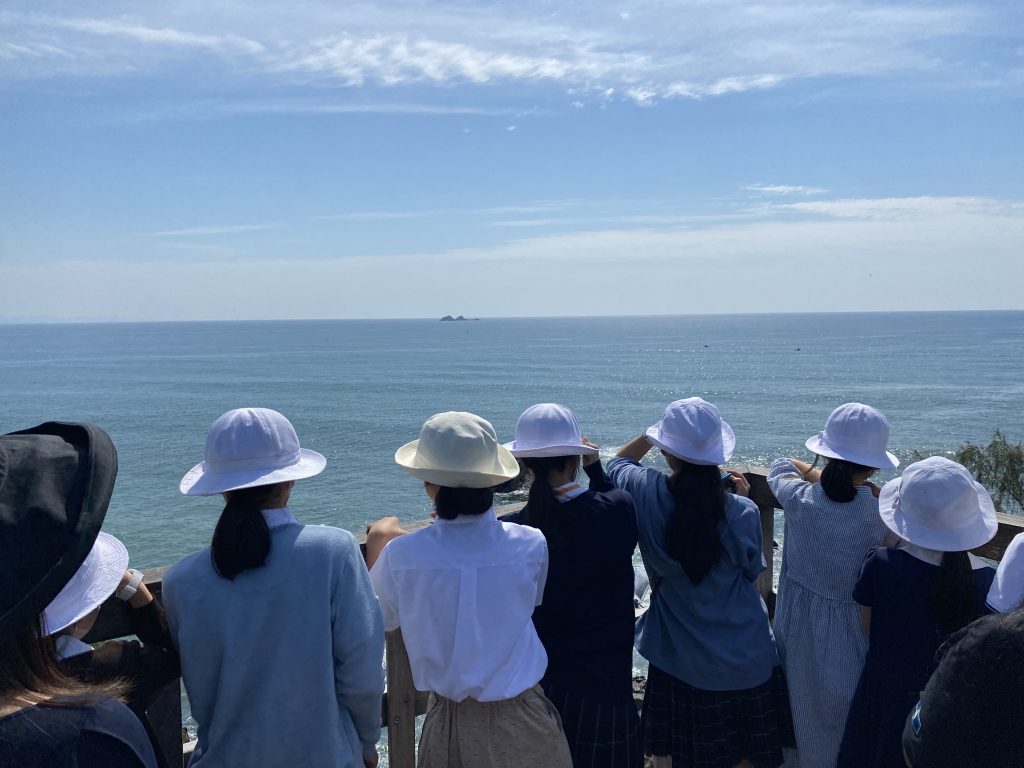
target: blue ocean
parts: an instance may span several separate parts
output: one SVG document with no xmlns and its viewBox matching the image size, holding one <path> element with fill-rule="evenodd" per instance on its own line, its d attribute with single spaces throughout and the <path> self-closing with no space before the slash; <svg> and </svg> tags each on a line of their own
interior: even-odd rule
<svg viewBox="0 0 1024 768">
<path fill-rule="evenodd" d="M 298 485 L 291 504 L 300 520 L 362 531 L 367 522 L 387 514 L 407 520 L 426 518 L 430 507 L 419 483 L 393 464 L 394 450 L 417 435 L 424 420 L 439 410 L 470 410 L 491 420 L 503 440 L 511 440 L 518 413 L 535 402 L 558 401 L 574 409 L 587 435 L 609 454 L 659 418 L 668 401 L 696 394 L 717 404 L 738 435 L 734 464 L 766 465 L 777 456 L 808 456 L 803 440 L 819 431 L 833 406 L 852 399 L 872 404 L 888 415 L 892 428 L 890 448 L 900 457 L 952 451 L 966 441 L 985 442 L 998 427 L 1016 441 L 1024 437 L 1024 312 L 951 313 L 762 315 L 528 319 L 249 322 L 135 324 L 0 325 L 1 429 L 5 432 L 53 419 L 88 420 L 107 429 L 119 450 L 120 470 L 105 529 L 124 540 L 136 567 L 164 565 L 208 544 L 221 504 L 219 498 L 186 498 L 177 491 L 180 477 L 202 457 L 206 430 L 223 411 L 240 406 L 270 406 L 291 418 L 303 444 L 328 456 L 327 471 Z"/>
</svg>

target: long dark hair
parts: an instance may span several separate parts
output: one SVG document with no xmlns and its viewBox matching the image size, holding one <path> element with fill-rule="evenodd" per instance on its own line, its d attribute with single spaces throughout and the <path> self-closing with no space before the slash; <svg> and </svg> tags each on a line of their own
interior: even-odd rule
<svg viewBox="0 0 1024 768">
<path fill-rule="evenodd" d="M 675 509 L 667 522 L 665 548 L 670 557 L 678 561 L 693 584 L 699 584 L 719 559 L 721 547 L 718 526 L 724 514 L 726 499 L 719 468 L 715 466 L 696 465 L 679 459 L 673 459 L 673 473 L 668 479 L 668 487 L 675 501 Z"/>
<path fill-rule="evenodd" d="M 232 580 L 242 572 L 260 567 L 265 563 L 271 549 L 271 538 L 269 526 L 261 512 L 280 491 L 281 483 L 229 491 L 226 495 L 226 503 L 214 531 L 211 547 L 211 556 L 216 572 L 225 579 Z"/>
<path fill-rule="evenodd" d="M 119 680 L 91 683 L 82 682 L 66 673 L 59 664 L 53 640 L 44 636 L 38 620 L 34 620 L 0 641 L 0 703 L 11 702 L 19 697 L 26 697 L 47 700 L 47 704 L 74 706 L 94 703 L 106 698 L 124 699 L 129 687 L 125 681 Z"/>
<path fill-rule="evenodd" d="M 524 513 L 523 522 L 542 531 L 549 542 L 560 542 L 564 540 L 564 516 L 560 514 L 560 504 L 549 481 L 549 473 L 564 471 L 570 462 L 578 462 L 578 456 L 558 456 L 556 457 L 537 457 L 521 458 L 522 463 L 531 471 L 532 480 Z"/>
<path fill-rule="evenodd" d="M 975 606 L 973 572 L 968 552 L 943 552 L 942 562 L 930 598 L 930 604 L 940 632 L 944 637 L 967 625 L 978 616 Z"/>
<path fill-rule="evenodd" d="M 853 482 L 854 475 L 872 471 L 874 468 L 839 459 L 829 459 L 820 476 L 820 484 L 827 497 L 834 502 L 846 503 L 852 501 L 857 495 L 856 487 Z"/>
<path fill-rule="evenodd" d="M 479 515 L 484 513 L 492 506 L 494 493 L 492 488 L 456 488 L 440 486 L 434 498 L 434 505 L 437 516 L 444 520 L 453 520 L 463 515 Z"/>
</svg>

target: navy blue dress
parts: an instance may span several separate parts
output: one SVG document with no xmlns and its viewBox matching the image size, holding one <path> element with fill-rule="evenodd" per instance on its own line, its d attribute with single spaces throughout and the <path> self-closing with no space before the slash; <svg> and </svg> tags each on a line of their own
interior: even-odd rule
<svg viewBox="0 0 1024 768">
<path fill-rule="evenodd" d="M 860 605 L 872 608 L 868 654 L 848 716 L 836 768 L 904 768 L 901 741 L 904 722 L 936 666 L 935 655 L 945 638 L 940 632 L 929 604 L 931 593 L 941 567 L 924 562 L 903 550 L 881 547 L 868 553 L 852 596 Z M 985 600 L 995 574 L 994 568 L 973 569 L 976 615 L 985 613 Z"/>
<path fill-rule="evenodd" d="M 613 488 L 599 461 L 585 468 L 590 480 L 590 488 L 559 507 L 564 523 L 561 542 L 549 541 L 549 568 L 542 605 L 535 609 L 533 622 L 550 660 L 541 686 L 560 712 L 575 768 L 632 768 L 643 764 L 642 740 L 632 686 L 634 615 L 632 555 L 637 543 L 637 520 L 631 495 Z M 503 519 L 522 524 L 526 510 Z"/>
</svg>

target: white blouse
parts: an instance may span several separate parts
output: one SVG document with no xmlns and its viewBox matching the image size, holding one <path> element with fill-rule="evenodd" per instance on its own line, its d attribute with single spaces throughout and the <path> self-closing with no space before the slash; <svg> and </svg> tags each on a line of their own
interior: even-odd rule
<svg viewBox="0 0 1024 768">
<path fill-rule="evenodd" d="M 543 535 L 538 529 L 497 521 L 493 508 L 479 516 L 461 516 L 454 520 L 437 519 L 432 526 L 389 541 L 370 573 L 388 631 L 401 627 L 409 657 L 415 687 L 458 701 L 471 697 L 481 702 L 511 699 L 539 682 L 547 667 L 547 656 L 531 621 L 534 608 L 542 602 L 548 564 L 547 546 Z"/>
</svg>

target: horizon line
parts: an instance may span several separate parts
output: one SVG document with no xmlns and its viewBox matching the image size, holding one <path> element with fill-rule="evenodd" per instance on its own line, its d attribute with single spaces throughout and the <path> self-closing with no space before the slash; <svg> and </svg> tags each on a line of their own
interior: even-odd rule
<svg viewBox="0 0 1024 768">
<path fill-rule="evenodd" d="M 815 316 L 848 315 L 902 315 L 943 314 L 1024 313 L 1024 308 L 960 308 L 954 309 L 850 310 L 817 311 L 813 310 L 777 312 L 768 311 L 758 312 L 636 313 L 589 315 L 522 315 L 466 316 L 464 321 L 453 320 L 452 322 L 463 322 L 495 320 L 611 319 L 697 317 Z M 346 317 L 240 318 L 135 319 L 0 319 L 0 326 L 114 325 L 144 325 L 201 323 L 205 324 L 224 323 L 298 323 L 321 322 L 388 322 L 429 321 L 440 322 L 445 315 L 401 317 Z"/>
</svg>

